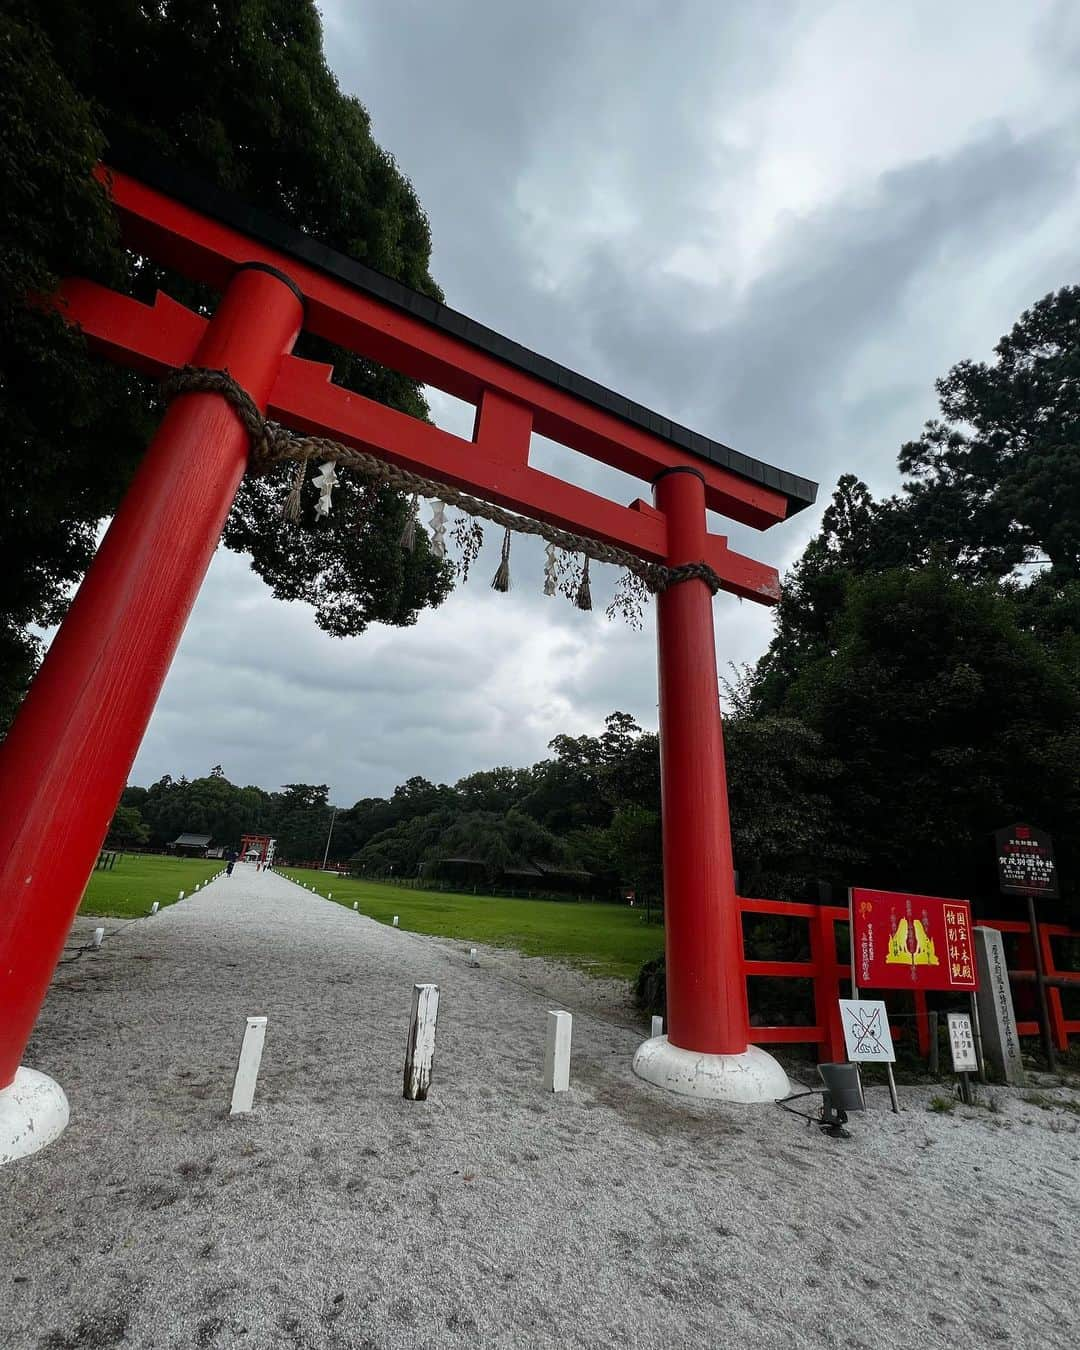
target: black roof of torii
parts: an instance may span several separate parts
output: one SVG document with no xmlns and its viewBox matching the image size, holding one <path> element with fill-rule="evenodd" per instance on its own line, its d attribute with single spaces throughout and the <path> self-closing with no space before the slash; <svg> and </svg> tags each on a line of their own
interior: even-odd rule
<svg viewBox="0 0 1080 1350">
<path fill-rule="evenodd" d="M 779 492 L 787 498 L 789 516 L 815 502 L 817 483 L 756 459 L 679 424 L 515 342 L 442 303 L 383 274 L 176 165 L 164 160 L 128 136 L 112 136 L 105 162 L 185 204 L 421 320 L 517 368 L 740 477 Z"/>
</svg>

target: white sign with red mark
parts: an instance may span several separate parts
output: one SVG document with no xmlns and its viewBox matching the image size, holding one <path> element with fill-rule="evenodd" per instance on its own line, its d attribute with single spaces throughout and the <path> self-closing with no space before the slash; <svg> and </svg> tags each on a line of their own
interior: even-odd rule
<svg viewBox="0 0 1080 1350">
<path fill-rule="evenodd" d="M 881 1000 L 841 999 L 839 1003 L 843 1025 L 848 1058 L 851 1063 L 870 1062 L 895 1063 L 895 1054 L 885 1004 Z"/>
</svg>

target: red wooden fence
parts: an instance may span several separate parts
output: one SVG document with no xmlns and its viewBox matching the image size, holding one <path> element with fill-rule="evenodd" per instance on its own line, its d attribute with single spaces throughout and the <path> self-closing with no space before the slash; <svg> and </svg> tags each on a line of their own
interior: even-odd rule
<svg viewBox="0 0 1080 1350">
<path fill-rule="evenodd" d="M 808 1024 L 751 1027 L 751 1040 L 758 1044 L 805 1043 L 817 1045 L 819 1060 L 841 1062 L 847 1059 L 837 999 L 847 994 L 851 974 L 849 961 L 838 958 L 835 924 L 849 922 L 847 907 L 737 897 L 741 915 L 768 915 L 808 922 L 810 957 L 809 961 L 778 961 L 751 959 L 745 955 L 745 939 L 742 964 L 744 977 L 794 978 L 813 981 L 814 1023 Z M 979 920 L 980 924 L 1019 936 L 1019 956 L 1026 965 L 1009 970 L 1019 988 L 1030 987 L 1034 993 L 1034 957 L 1028 924 L 1019 921 Z M 1080 938 L 1080 932 L 1059 924 L 1042 924 L 1039 931 L 1046 975 L 1080 987 L 1080 971 L 1058 969 L 1051 944 L 1054 938 Z M 1060 986 L 1047 988 L 1053 1037 L 1058 1050 L 1067 1051 L 1070 1035 L 1080 1035 L 1080 1020 L 1069 1020 L 1064 1017 Z M 929 1054 L 930 1036 L 926 994 L 913 992 L 915 1033 L 920 1055 Z M 1038 1036 L 1039 1028 L 1035 1020 L 1019 1020 L 1018 1031 L 1021 1036 Z M 907 1029 L 900 1025 L 893 1027 L 894 1036 L 902 1036 Z"/>
<path fill-rule="evenodd" d="M 1010 976 L 1014 983 L 1014 1000 L 1026 989 L 1030 990 L 1033 999 L 1037 998 L 1034 947 L 1028 922 L 984 919 L 983 924 L 1008 935 L 1018 935 L 1018 956 L 1023 965 L 1009 968 Z M 1039 936 L 1045 975 L 1063 981 L 1080 989 L 1080 971 L 1058 969 L 1052 944 L 1054 938 L 1079 939 L 1080 932 L 1061 924 L 1039 924 Z M 1080 1020 L 1065 1018 L 1062 1000 L 1062 988 L 1048 984 L 1047 995 L 1052 1037 L 1056 1048 L 1064 1053 L 1069 1047 L 1069 1035 L 1080 1035 Z M 1017 1008 L 1017 1031 L 1020 1036 L 1039 1036 L 1038 1020 L 1021 1019 L 1022 1003 Z"/>
</svg>

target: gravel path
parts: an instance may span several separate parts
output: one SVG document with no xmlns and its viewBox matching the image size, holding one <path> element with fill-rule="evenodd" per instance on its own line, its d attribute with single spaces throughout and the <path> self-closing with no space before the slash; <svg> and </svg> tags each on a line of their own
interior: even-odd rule
<svg viewBox="0 0 1080 1350">
<path fill-rule="evenodd" d="M 84 1347 L 397 1347 L 434 1346 L 837 1347 L 1076 1346 L 1080 1116 L 996 1092 L 997 1109 L 930 1115 L 925 1090 L 902 1090 L 904 1113 L 892 1116 L 881 1093 L 845 1143 L 828 1140 L 775 1107 L 706 1107 L 671 1098 L 633 1079 L 629 1060 L 640 1037 L 619 987 L 508 953 L 483 949 L 479 970 L 467 966 L 467 947 L 381 926 L 273 876 L 241 867 L 196 896 L 120 932 L 58 973 L 26 1060 L 64 1083 L 74 1118 L 52 1148 L 0 1171 L 0 1340 L 8 1350 Z M 401 1071 L 412 985 L 436 980 L 442 992 L 433 1092 L 423 1105 L 401 1100 Z M 226 1111 L 245 1014 L 270 1018 L 254 1115 L 230 1121 Z M 575 1013 L 571 1092 L 555 1097 L 540 1090 L 546 1010 L 560 1005 Z"/>
</svg>

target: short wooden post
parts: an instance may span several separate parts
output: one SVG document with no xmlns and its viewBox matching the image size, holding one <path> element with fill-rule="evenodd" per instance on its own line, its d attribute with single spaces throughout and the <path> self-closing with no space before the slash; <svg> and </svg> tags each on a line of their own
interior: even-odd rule
<svg viewBox="0 0 1080 1350">
<path fill-rule="evenodd" d="M 104 937 L 105 931 L 104 927 L 96 927 L 93 936 L 93 946 L 96 948 L 100 948 Z"/>
<path fill-rule="evenodd" d="M 548 1011 L 544 1074 L 544 1091 L 559 1092 L 568 1090 L 572 1031 L 572 1015 L 565 1011 Z"/>
<path fill-rule="evenodd" d="M 654 1015 L 651 1020 L 651 1037 L 656 1038 L 663 1035 L 663 1020 L 662 1016 Z"/>
<path fill-rule="evenodd" d="M 253 1099 L 264 1043 L 267 1020 L 266 1016 L 247 1017 L 247 1021 L 239 1055 L 232 1096 L 230 1115 L 249 1113 L 252 1109 Z"/>
<path fill-rule="evenodd" d="M 403 1096 L 406 1100 L 421 1101 L 426 1100 L 431 1081 L 439 1000 L 439 986 L 434 984 L 415 984 L 414 988 L 404 1069 Z"/>
</svg>

